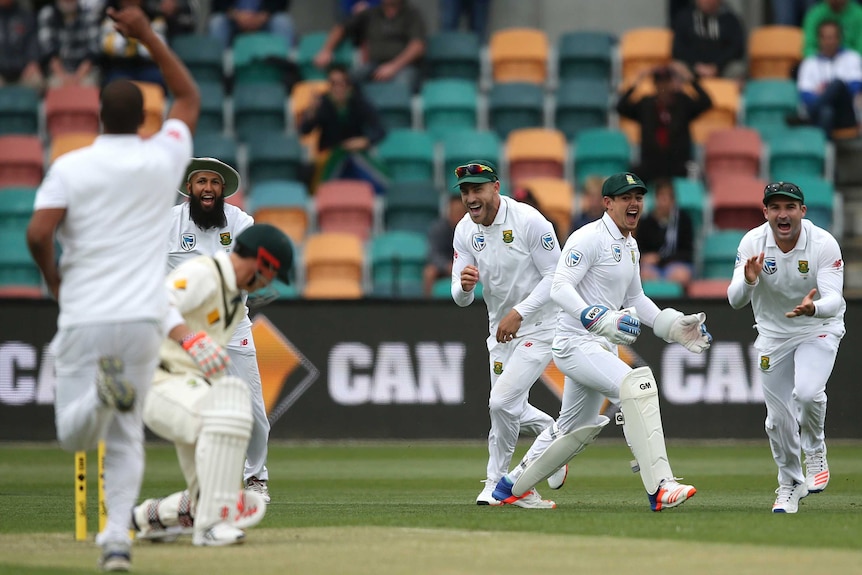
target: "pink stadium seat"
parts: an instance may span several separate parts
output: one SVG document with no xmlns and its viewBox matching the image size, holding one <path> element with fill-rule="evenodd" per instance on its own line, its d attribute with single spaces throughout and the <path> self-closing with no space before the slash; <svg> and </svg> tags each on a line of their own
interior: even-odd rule
<svg viewBox="0 0 862 575">
<path fill-rule="evenodd" d="M 43 178 L 44 160 L 44 151 L 39 137 L 34 135 L 11 135 L 9 136 L 0 136 L 0 187 L 25 186 L 37 187 Z"/>
<path fill-rule="evenodd" d="M 318 220 L 318 227 L 321 232 L 341 232 L 354 234 L 364 241 L 368 239 L 372 232 L 374 217 L 374 190 L 369 182 L 356 180 L 332 180 L 320 184 L 315 194 L 315 204 Z"/>
</svg>

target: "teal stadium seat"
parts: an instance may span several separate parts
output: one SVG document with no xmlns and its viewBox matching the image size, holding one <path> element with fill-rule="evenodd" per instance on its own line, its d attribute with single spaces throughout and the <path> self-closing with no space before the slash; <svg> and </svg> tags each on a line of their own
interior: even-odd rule
<svg viewBox="0 0 862 575">
<path fill-rule="evenodd" d="M 628 140 L 622 131 L 614 129 L 590 129 L 581 131 L 578 136 L 574 153 L 574 169 L 576 181 L 580 183 L 584 182 L 587 177 L 595 175 L 605 177 L 612 174 L 628 170 L 630 162 L 630 150 Z"/>
<path fill-rule="evenodd" d="M 612 55 L 615 38 L 608 33 L 596 31 L 565 32 L 559 39 L 557 48 L 559 77 L 561 81 L 573 79 L 593 79 L 603 81 L 607 93 L 612 73 Z"/>
<path fill-rule="evenodd" d="M 34 201 L 36 194 L 36 188 L 30 187 L 14 187 L 0 189 L 0 229 L 26 229 L 33 212 Z"/>
<path fill-rule="evenodd" d="M 798 95 L 795 83 L 790 80 L 748 80 L 743 91 L 743 103 L 745 125 L 757 129 L 763 137 L 772 130 L 786 126 L 785 117 L 796 112 L 798 105 Z"/>
<path fill-rule="evenodd" d="M 511 131 L 521 128 L 534 127 L 542 127 L 544 115 L 544 95 L 542 86 L 531 83 L 513 82 L 509 83 L 498 83 L 493 86 L 488 97 L 489 124 L 497 133 L 501 139 L 505 139 Z"/>
<path fill-rule="evenodd" d="M 413 126 L 412 115 L 411 95 L 409 89 L 405 84 L 397 82 L 372 82 L 364 85 L 362 89 L 365 95 L 377 111 L 386 130 L 409 129 Z"/>
<path fill-rule="evenodd" d="M 388 231 L 426 231 L 434 221 L 440 217 L 440 196 L 431 181 L 419 182 L 403 182 L 389 189 L 385 198 L 384 215 L 384 228 Z"/>
<path fill-rule="evenodd" d="M 370 263 L 373 294 L 380 297 L 421 297 L 423 293 L 423 272 L 427 257 L 428 246 L 425 234 L 417 231 L 388 231 L 372 237 L 369 243 L 367 259 Z"/>
<path fill-rule="evenodd" d="M 31 257 L 26 243 L 26 225 L 22 226 L 5 226 L 0 229 L 0 243 L 3 247 L 0 251 L 0 286 L 39 286 L 41 282 L 41 273 Z"/>
<path fill-rule="evenodd" d="M 702 232 L 709 200 L 705 187 L 701 181 L 684 178 L 674 178 L 673 182 L 677 206 L 691 217 L 696 238 Z"/>
<path fill-rule="evenodd" d="M 326 78 L 326 70 L 318 68 L 314 65 L 313 60 L 325 43 L 329 32 L 312 32 L 301 35 L 297 51 L 297 62 L 302 80 L 318 80 Z M 354 59 L 354 50 L 350 42 L 342 41 L 336 48 L 333 54 L 332 63 L 342 65 L 350 69 Z"/>
<path fill-rule="evenodd" d="M 453 79 L 461 79 L 476 82 L 480 75 L 480 41 L 475 33 L 449 31 L 451 32 L 440 32 L 429 37 L 425 54 L 428 77 L 434 79 L 448 78 Z"/>
<path fill-rule="evenodd" d="M 680 298 L 684 296 L 684 289 L 682 285 L 676 282 L 667 280 L 643 280 L 642 285 L 645 295 L 653 299 L 669 299 Z"/>
<path fill-rule="evenodd" d="M 835 205 L 836 193 L 833 185 L 822 177 L 808 176 L 798 176 L 791 180 L 803 191 L 807 211 L 805 217 L 810 220 L 816 225 L 831 231 L 835 221 Z"/>
<path fill-rule="evenodd" d="M 288 60 L 289 52 L 285 39 L 280 36 L 273 34 L 261 32 L 239 34 L 233 42 L 234 85 L 238 86 L 244 84 L 275 84 L 283 86 L 284 82 L 284 63 Z"/>
<path fill-rule="evenodd" d="M 422 103 L 424 127 L 436 140 L 440 140 L 447 132 L 464 128 L 471 129 L 477 127 L 477 106 L 478 96 L 475 84 L 467 80 L 451 79 L 441 79 L 426 81 L 422 89 Z"/>
<path fill-rule="evenodd" d="M 224 116 L 224 101 L 223 84 L 219 81 L 200 81 L 198 85 L 201 98 L 201 109 L 196 129 L 196 133 L 200 134 L 209 133 L 222 133 L 225 127 Z"/>
<path fill-rule="evenodd" d="M 223 82 L 224 78 L 223 57 L 223 50 L 221 44 L 216 38 L 206 35 L 199 35 L 187 34 L 175 37 L 171 42 L 171 46 L 174 51 L 187 67 L 195 79 L 199 82 Z"/>
<path fill-rule="evenodd" d="M 285 109 L 287 96 L 284 87 L 275 84 L 265 85 L 244 84 L 236 86 L 233 95 L 234 125 L 237 136 L 242 142 L 248 142 L 265 132 L 284 132 L 286 128 L 286 116 Z"/>
<path fill-rule="evenodd" d="M 767 137 L 769 153 L 769 167 L 770 181 L 792 181 L 801 176 L 823 177 L 825 172 L 826 140 L 824 133 L 820 128 L 812 126 L 799 126 L 776 132 Z"/>
<path fill-rule="evenodd" d="M 302 164 L 303 152 L 301 144 L 295 134 L 288 135 L 283 133 L 273 132 L 262 132 L 248 141 L 248 175 L 252 186 L 268 180 L 302 180 Z"/>
<path fill-rule="evenodd" d="M 556 94 L 555 111 L 555 125 L 557 129 L 563 132 L 569 141 L 575 140 L 580 132 L 587 129 L 606 128 L 608 124 L 609 106 L 609 89 L 606 81 L 599 79 L 589 79 L 569 79 L 561 81 Z"/>
<path fill-rule="evenodd" d="M 194 153 L 195 157 L 209 157 L 216 158 L 238 169 L 238 148 L 236 140 L 231 136 L 213 133 L 198 133 L 194 138 Z"/>
<path fill-rule="evenodd" d="M 255 184 L 250 190 L 248 200 L 248 213 L 252 214 L 259 209 L 273 207 L 299 207 L 306 208 L 309 200 L 309 195 L 305 185 L 298 181 L 270 179 Z"/>
<path fill-rule="evenodd" d="M 501 149 L 501 141 L 498 135 L 492 131 L 482 131 L 464 129 L 456 131 L 452 131 L 445 134 L 442 141 L 443 146 L 444 179 L 448 191 L 458 181 L 453 171 L 456 167 L 472 160 L 481 159 L 487 160 L 496 164 L 498 169 L 502 169 L 499 161 Z"/>
<path fill-rule="evenodd" d="M 393 183 L 412 181 L 434 181 L 434 144 L 430 136 L 425 132 L 402 129 L 390 131 L 378 147 L 378 157 Z"/>
<path fill-rule="evenodd" d="M 705 237 L 702 254 L 702 279 L 726 279 L 732 277 L 739 243 L 746 232 L 742 230 L 724 230 L 709 234 Z"/>
<path fill-rule="evenodd" d="M 35 90 L 22 86 L 6 86 L 0 88 L 0 135 L 13 134 L 38 134 L 39 96 Z"/>
</svg>

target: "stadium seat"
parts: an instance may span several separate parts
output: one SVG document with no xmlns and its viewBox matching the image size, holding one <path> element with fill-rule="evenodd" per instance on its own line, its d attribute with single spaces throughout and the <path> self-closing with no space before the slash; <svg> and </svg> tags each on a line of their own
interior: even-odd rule
<svg viewBox="0 0 862 575">
<path fill-rule="evenodd" d="M 464 128 L 473 129 L 477 126 L 477 104 L 478 96 L 475 83 L 465 80 L 453 79 L 427 80 L 422 87 L 422 103 L 424 128 L 436 139 L 440 140 L 447 132 Z"/>
<path fill-rule="evenodd" d="M 199 84 L 199 90 L 201 98 L 201 109 L 196 129 L 196 133 L 219 133 L 223 132 L 225 127 L 224 114 L 224 100 L 223 83 L 210 81 L 205 82 L 201 81 Z"/>
<path fill-rule="evenodd" d="M 278 294 L 277 300 L 294 300 L 299 298 L 300 294 L 295 282 L 287 285 L 276 279 L 269 285 L 273 286 Z"/>
<path fill-rule="evenodd" d="M 41 142 L 37 135 L 8 135 L 0 137 L 0 187 L 23 186 L 38 186 L 42 180 L 43 174 L 44 154 Z"/>
<path fill-rule="evenodd" d="M 474 82 L 480 77 L 480 43 L 476 34 L 472 32 L 446 31 L 431 35 L 428 39 L 425 55 L 428 77 L 434 79 L 462 79 Z"/>
<path fill-rule="evenodd" d="M 792 69 L 802 60 L 803 42 L 803 33 L 800 27 L 769 25 L 755 28 L 750 32 L 748 44 L 749 77 L 753 79 L 776 78 L 791 78 Z"/>
<path fill-rule="evenodd" d="M 171 40 L 171 46 L 176 54 L 183 62 L 196 80 L 200 83 L 216 82 L 222 83 L 224 79 L 223 49 L 218 39 L 208 35 L 183 34 L 177 36 Z"/>
<path fill-rule="evenodd" d="M 542 88 L 535 84 L 514 82 L 493 85 L 488 97 L 489 125 L 502 138 L 506 138 L 511 130 L 529 127 L 542 127 L 544 123 L 544 94 Z"/>
<path fill-rule="evenodd" d="M 411 96 L 409 88 L 403 82 L 372 82 L 363 86 L 363 92 L 376 109 L 386 130 L 409 129 L 413 126 Z"/>
<path fill-rule="evenodd" d="M 567 139 L 571 141 L 575 139 L 580 131 L 587 129 L 604 128 L 608 126 L 609 106 L 609 90 L 606 79 L 568 79 L 562 80 L 557 91 L 555 101 L 555 127 L 564 133 Z"/>
<path fill-rule="evenodd" d="M 739 87 L 737 80 L 718 78 L 705 78 L 701 80 L 702 88 L 709 94 L 713 106 L 701 114 L 690 125 L 692 139 L 695 144 L 703 144 L 711 133 L 716 130 L 730 128 L 736 126 L 740 103 Z"/>
<path fill-rule="evenodd" d="M 309 297 L 338 298 L 340 293 L 353 294 L 360 298 L 362 294 L 362 288 L 364 257 L 362 242 L 356 235 L 341 233 L 318 233 L 308 237 L 303 249 L 305 288 L 303 295 Z"/>
<path fill-rule="evenodd" d="M 47 133 L 51 139 L 58 135 L 71 132 L 82 132 L 99 133 L 100 127 L 99 112 L 100 108 L 98 88 L 85 86 L 65 86 L 49 89 L 45 95 L 44 105 Z"/>
<path fill-rule="evenodd" d="M 149 137 L 158 132 L 161 128 L 164 119 L 166 107 L 166 100 L 164 90 L 159 84 L 148 82 L 134 82 L 141 90 L 143 95 L 144 115 L 144 124 L 139 128 L 138 133 L 143 137 Z"/>
<path fill-rule="evenodd" d="M 347 300 L 361 299 L 363 295 L 362 287 L 360 283 L 341 279 L 321 279 L 306 283 L 303 293 L 303 298 L 310 299 Z"/>
<path fill-rule="evenodd" d="M 803 191 L 807 211 L 805 218 L 811 220 L 814 224 L 830 231 L 835 223 L 835 206 L 836 192 L 832 183 L 820 177 L 800 175 L 791 180 Z"/>
<path fill-rule="evenodd" d="M 250 32 L 237 35 L 233 43 L 233 60 L 234 82 L 236 86 L 247 84 L 263 84 L 284 85 L 284 66 L 288 58 L 289 50 L 283 37 L 273 34 L 262 32 Z"/>
<path fill-rule="evenodd" d="M 653 299 L 673 299 L 683 297 L 685 291 L 683 285 L 677 282 L 666 280 L 642 280 L 642 285 L 645 295 Z"/>
<path fill-rule="evenodd" d="M 97 136 L 97 133 L 64 133 L 51 140 L 51 153 L 50 162 L 53 163 L 57 158 L 66 153 L 91 145 Z"/>
<path fill-rule="evenodd" d="M 36 188 L 20 187 L 22 188 L 8 188 L 0 189 L 0 230 L 5 229 L 26 229 L 33 212 Z"/>
<path fill-rule="evenodd" d="M 790 80 L 749 80 L 743 89 L 744 124 L 762 132 L 764 128 L 777 126 L 782 128 L 786 126 L 785 117 L 796 112 L 798 107 L 798 94 L 795 84 Z"/>
<path fill-rule="evenodd" d="M 40 97 L 36 91 L 29 87 L 12 85 L 0 87 L 0 135 L 19 134 L 30 135 L 39 133 L 39 122 L 38 120 Z"/>
<path fill-rule="evenodd" d="M 297 52 L 297 61 L 301 77 L 304 81 L 313 80 L 321 80 L 326 78 L 326 70 L 316 67 L 312 61 L 323 46 L 328 36 L 328 31 L 305 33 L 300 37 Z M 349 69 L 353 66 L 354 50 L 350 42 L 342 41 L 336 48 L 333 53 L 332 63 L 342 65 Z"/>
<path fill-rule="evenodd" d="M 367 259 L 370 264 L 370 274 L 373 295 L 380 297 L 421 297 L 423 293 L 423 272 L 427 259 L 428 245 L 424 230 L 419 231 L 390 231 L 374 236 L 369 242 Z"/>
<path fill-rule="evenodd" d="M 452 301 L 451 290 L 451 282 L 450 278 L 440 278 L 433 283 L 431 297 L 437 299 Z M 474 301 L 483 301 L 483 286 L 481 282 L 478 282 L 474 289 Z"/>
<path fill-rule="evenodd" d="M 708 180 L 714 174 L 729 172 L 749 175 L 754 177 L 759 176 L 762 152 L 762 142 L 759 133 L 753 129 L 742 127 L 735 127 L 716 130 L 710 133 L 704 144 L 704 171 Z"/>
<path fill-rule="evenodd" d="M 256 138 L 261 132 L 284 132 L 286 128 L 285 106 L 286 96 L 285 90 L 281 85 L 269 84 L 243 84 L 235 87 L 233 95 L 234 121 L 235 132 L 241 141 L 248 142 Z"/>
<path fill-rule="evenodd" d="M 194 137 L 193 149 L 194 147 L 194 157 L 209 157 L 216 158 L 228 164 L 239 170 L 238 157 L 238 148 L 236 140 L 233 137 L 220 134 L 199 134 Z"/>
<path fill-rule="evenodd" d="M 769 179 L 774 180 L 793 181 L 800 176 L 824 177 L 825 172 L 826 150 L 827 142 L 825 136 L 820 128 L 812 126 L 798 126 L 774 133 L 767 137 L 769 152 Z"/>
<path fill-rule="evenodd" d="M 489 55 L 492 68 L 492 75 L 494 82 L 526 82 L 538 84 L 544 84 L 547 78 L 547 71 L 549 47 L 547 34 L 544 30 L 529 28 L 508 28 L 492 32 L 489 43 Z"/>
<path fill-rule="evenodd" d="M 225 203 L 237 207 L 242 210 L 247 212 L 246 205 L 246 201 L 247 201 L 245 193 L 243 189 L 239 188 L 236 192 L 225 199 Z"/>
<path fill-rule="evenodd" d="M 46 293 L 41 286 L 33 285 L 23 285 L 7 284 L 5 285 L 0 285 L 0 299 L 43 299 L 48 297 Z"/>
<path fill-rule="evenodd" d="M 726 230 L 710 233 L 705 237 L 702 254 L 702 279 L 728 279 L 732 277 L 737 252 L 739 244 L 746 231 L 740 230 Z"/>
<path fill-rule="evenodd" d="M 709 188 L 712 206 L 712 221 L 714 229 L 725 230 L 748 230 L 764 223 L 763 207 L 762 198 L 766 182 L 758 178 L 743 174 L 731 173 L 716 174 L 709 184 Z"/>
<path fill-rule="evenodd" d="M 302 150 L 300 142 L 294 134 L 289 135 L 278 132 L 264 132 L 257 135 L 248 142 L 248 176 L 252 186 L 268 180 L 302 180 Z"/>
<path fill-rule="evenodd" d="M 615 38 L 606 32 L 592 31 L 563 32 L 557 44 L 558 72 L 561 81 L 579 79 L 600 81 L 604 84 L 606 97 L 612 73 L 612 57 Z"/>
<path fill-rule="evenodd" d="M 432 223 L 440 217 L 440 196 L 436 189 L 431 181 L 402 182 L 389 190 L 385 198 L 383 217 L 384 228 L 388 231 L 427 231 Z"/>
<path fill-rule="evenodd" d="M 409 181 L 434 181 L 434 144 L 430 136 L 424 132 L 402 129 L 390 131 L 378 147 L 378 158 L 393 183 Z"/>
<path fill-rule="evenodd" d="M 726 279 L 706 279 L 692 280 L 686 287 L 686 294 L 689 298 L 698 299 L 716 299 L 727 300 L 727 290 L 730 284 L 730 278 Z"/>
<path fill-rule="evenodd" d="M 701 181 L 685 178 L 674 178 L 673 182 L 677 206 L 681 210 L 685 211 L 691 217 L 696 237 L 702 232 L 706 216 L 709 210 L 709 201 L 705 187 Z"/>
<path fill-rule="evenodd" d="M 593 175 L 606 176 L 629 169 L 630 159 L 631 154 L 628 140 L 622 131 L 610 129 L 594 129 L 581 131 L 577 139 L 577 144 L 574 154 L 574 170 L 576 181 L 581 183 L 588 177 Z"/>
<path fill-rule="evenodd" d="M 451 189 L 457 180 L 454 171 L 456 167 L 470 161 L 480 159 L 492 162 L 500 169 L 500 140 L 496 133 L 491 131 L 480 131 L 463 129 L 445 134 L 443 138 L 443 149 L 444 179 L 447 190 Z"/>
<path fill-rule="evenodd" d="M 306 80 L 295 83 L 291 90 L 289 105 L 291 117 L 298 133 L 302 121 L 302 117 L 306 110 L 323 94 L 328 91 L 328 82 L 325 80 Z M 304 135 L 300 135 L 300 140 L 303 146 L 309 153 L 312 159 L 317 153 L 319 130 L 315 129 L 311 133 Z"/>
<path fill-rule="evenodd" d="M 572 213 L 575 200 L 575 192 L 571 184 L 563 178 L 539 177 L 522 179 L 518 183 L 532 191 L 541 211 L 554 225 L 556 230 L 560 230 L 561 234 L 566 234 L 571 227 Z M 559 242 L 565 241 L 566 237 L 557 238 Z"/>
<path fill-rule="evenodd" d="M 567 146 L 564 134 L 558 130 L 539 128 L 525 128 L 511 131 L 506 142 L 506 152 L 510 173 L 509 177 L 512 182 L 517 182 L 525 178 L 540 177 L 560 178 L 564 177 L 564 171 L 567 154 Z"/>
<path fill-rule="evenodd" d="M 374 211 L 375 195 L 372 185 L 366 181 L 352 180 L 330 180 L 320 184 L 316 191 L 314 198 L 318 227 L 321 232 L 336 232 L 353 234 L 362 241 L 367 240 L 372 234 L 374 222 Z"/>
<path fill-rule="evenodd" d="M 309 195 L 304 185 L 300 182 L 284 180 L 269 180 L 256 185 L 252 188 L 247 202 L 248 208 L 247 212 L 252 215 L 257 223 L 269 223 L 279 228 L 291 238 L 295 245 L 300 245 L 304 242 L 309 226 Z"/>
<path fill-rule="evenodd" d="M 646 27 L 631 29 L 623 33 L 620 40 L 620 54 L 622 69 L 622 84 L 627 85 L 642 69 L 650 69 L 658 65 L 666 65 L 671 62 L 672 42 L 673 32 L 667 28 L 653 28 Z"/>
<path fill-rule="evenodd" d="M 41 282 L 41 275 L 39 270 L 30 255 L 26 240 L 26 226 L 11 226 L 0 228 L 0 244 L 3 248 L 0 252 L 0 286 L 6 285 L 25 286 L 39 286 Z"/>
</svg>

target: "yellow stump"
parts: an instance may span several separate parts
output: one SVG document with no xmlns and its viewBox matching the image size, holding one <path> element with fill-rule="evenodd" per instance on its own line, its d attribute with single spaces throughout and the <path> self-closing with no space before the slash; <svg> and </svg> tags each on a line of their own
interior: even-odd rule
<svg viewBox="0 0 862 575">
<path fill-rule="evenodd" d="M 76 541 L 84 541 L 87 537 L 87 457 L 85 451 L 79 451 L 75 453 L 75 537 Z"/>
<path fill-rule="evenodd" d="M 107 517 L 107 511 L 105 498 L 104 477 L 105 445 L 105 441 L 100 441 L 98 445 L 98 520 L 99 532 L 102 532 L 105 528 Z"/>
</svg>

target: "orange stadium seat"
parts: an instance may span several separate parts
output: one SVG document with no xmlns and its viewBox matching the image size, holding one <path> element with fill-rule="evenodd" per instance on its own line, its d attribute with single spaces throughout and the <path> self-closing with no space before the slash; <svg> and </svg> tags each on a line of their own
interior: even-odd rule
<svg viewBox="0 0 862 575">
<path fill-rule="evenodd" d="M 303 250 L 305 277 L 306 285 L 323 280 L 338 280 L 348 282 L 353 282 L 360 286 L 363 278 L 364 256 L 363 246 L 361 240 L 353 234 L 345 233 L 324 233 L 309 235 Z"/>
<path fill-rule="evenodd" d="M 320 184 L 315 194 L 315 205 L 318 222 L 318 227 L 321 232 L 342 232 L 354 234 L 362 241 L 368 240 L 372 232 L 374 220 L 374 190 L 369 182 L 358 180 L 330 180 Z"/>
<path fill-rule="evenodd" d="M 64 133 L 53 138 L 51 142 L 51 153 L 50 162 L 52 163 L 60 156 L 71 151 L 91 145 L 97 136 L 97 133 Z"/>
<path fill-rule="evenodd" d="M 563 236 L 557 241 L 564 242 L 571 225 L 572 212 L 575 199 L 575 192 L 571 184 L 563 178 L 537 177 L 520 180 L 519 184 L 530 189 L 537 201 L 543 214 L 553 223 L 555 227 Z"/>
<path fill-rule="evenodd" d="M 719 174 L 726 173 L 745 174 L 754 177 L 759 176 L 762 153 L 762 143 L 759 133 L 751 128 L 739 127 L 721 129 L 711 132 L 704 143 L 704 169 L 707 179 Z"/>
<path fill-rule="evenodd" d="M 143 137 L 148 137 L 153 135 L 160 130 L 164 119 L 166 104 L 165 94 L 163 88 L 158 84 L 147 82 L 134 82 L 142 91 L 143 95 L 144 111 L 144 122 L 139 130 L 139 134 Z"/>
<path fill-rule="evenodd" d="M 250 198 L 248 202 L 249 211 L 257 223 L 268 223 L 277 227 L 287 234 L 296 245 L 303 244 L 309 225 L 309 217 L 307 208 L 308 200 L 308 193 L 304 185 L 298 182 L 277 180 L 271 180 L 255 185 L 251 191 Z"/>
<path fill-rule="evenodd" d="M 778 78 L 791 78 L 791 70 L 802 60 L 803 48 L 803 34 L 802 29 L 797 27 L 771 25 L 756 28 L 751 31 L 748 43 L 749 77 L 753 79 Z"/>
<path fill-rule="evenodd" d="M 546 177 L 563 178 L 567 153 L 566 139 L 562 132 L 554 129 L 534 128 L 524 128 L 511 131 L 507 138 L 506 147 L 511 181 L 517 181 L 524 178 L 533 177 Z"/>
<path fill-rule="evenodd" d="M 668 65 L 671 61 L 673 32 L 666 28 L 651 28 L 643 27 L 629 30 L 622 35 L 620 41 L 620 56 L 622 64 L 622 81 L 624 85 L 629 83 L 641 70 L 651 68 L 658 65 Z"/>
<path fill-rule="evenodd" d="M 697 144 L 703 144 L 711 132 L 716 130 L 735 126 L 740 105 L 739 83 L 735 80 L 718 78 L 704 78 L 701 82 L 704 89 L 709 95 L 712 102 L 712 108 L 704 112 L 691 123 L 691 132 L 693 141 Z"/>
<path fill-rule="evenodd" d="M 47 131 L 50 137 L 54 138 L 61 134 L 73 132 L 78 133 L 89 132 L 98 134 L 100 126 L 99 113 L 100 106 L 98 88 L 81 86 L 64 86 L 49 89 L 46 94 L 44 103 Z"/>
<path fill-rule="evenodd" d="M 761 179 L 748 175 L 732 173 L 722 173 L 716 175 L 709 183 L 709 188 L 712 205 L 713 219 L 713 226 L 720 230 L 748 230 L 764 223 L 763 206 L 762 202 L 763 192 L 766 183 Z"/>
<path fill-rule="evenodd" d="M 38 186 L 42 180 L 44 165 L 44 154 L 41 142 L 38 136 L 32 135 L 11 135 L 9 136 L 0 136 L 0 187 L 23 186 Z"/>
<path fill-rule="evenodd" d="M 546 81 L 549 46 L 547 34 L 543 30 L 528 28 L 511 28 L 498 31 L 492 34 L 489 44 L 489 52 L 494 82 L 526 82 L 542 84 Z"/>
<path fill-rule="evenodd" d="M 691 281 L 686 288 L 686 294 L 689 298 L 702 299 L 721 299 L 723 300 L 727 298 L 727 289 L 730 284 L 731 279 L 701 279 Z"/>
<path fill-rule="evenodd" d="M 307 299 L 332 299 L 339 300 L 358 299 L 362 298 L 363 294 L 362 286 L 357 282 L 349 281 L 341 279 L 321 279 L 307 283 L 303 292 L 303 297 Z"/>
</svg>

